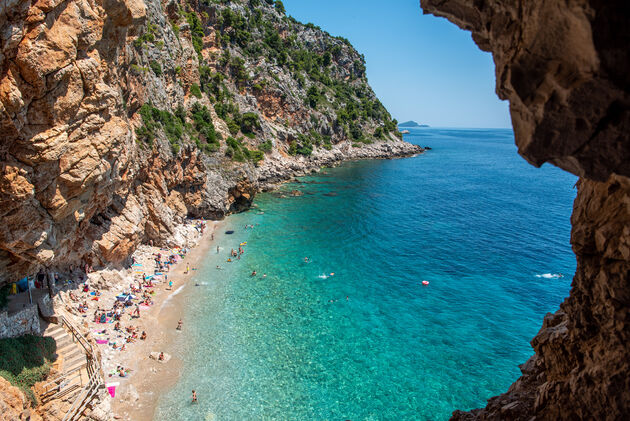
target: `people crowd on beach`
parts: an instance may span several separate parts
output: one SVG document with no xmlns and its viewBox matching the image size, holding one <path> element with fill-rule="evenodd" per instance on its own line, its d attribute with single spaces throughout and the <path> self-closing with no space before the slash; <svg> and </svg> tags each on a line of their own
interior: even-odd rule
<svg viewBox="0 0 630 421">
<path fill-rule="evenodd" d="M 147 332 L 138 325 L 141 318 L 141 309 L 151 307 L 154 303 L 154 296 L 159 285 L 168 283 L 169 289 L 173 288 L 173 278 L 169 279 L 168 274 L 172 266 L 185 258 L 190 250 L 185 247 L 169 250 L 163 250 L 153 253 L 149 262 L 153 262 L 152 274 L 147 276 L 147 268 L 137 261 L 136 257 L 131 257 L 131 268 L 134 274 L 134 278 L 128 289 L 123 290 L 121 294 L 117 295 L 110 306 L 103 306 L 101 291 L 90 284 L 87 275 L 94 270 L 88 263 L 84 265 L 85 272 L 84 283 L 79 287 L 79 292 L 69 291 L 68 295 L 69 299 L 67 310 L 83 317 L 88 317 L 88 313 L 93 309 L 91 321 L 103 328 L 93 329 L 94 337 L 98 344 L 105 345 L 118 352 L 125 351 L 129 343 L 147 340 Z M 131 370 L 117 365 L 115 370 L 108 372 L 109 376 L 115 375 L 126 377 Z M 197 231 L 203 234 L 207 224 L 202 221 L 196 221 L 194 226 Z M 177 330 L 182 330 L 183 323 L 181 318 L 178 323 Z M 96 307 L 91 309 L 89 303 L 97 301 Z M 186 263 L 186 273 L 190 273 L 190 264 Z M 164 362 L 164 354 L 160 353 L 159 360 Z M 112 330 L 108 329 L 110 324 L 114 325 Z"/>
</svg>

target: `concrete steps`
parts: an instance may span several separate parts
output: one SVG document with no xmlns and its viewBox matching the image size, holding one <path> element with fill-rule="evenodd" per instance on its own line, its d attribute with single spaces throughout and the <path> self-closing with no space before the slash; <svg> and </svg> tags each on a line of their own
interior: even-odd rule
<svg viewBox="0 0 630 421">
<path fill-rule="evenodd" d="M 68 372 L 82 366 L 87 362 L 84 351 L 79 344 L 73 342 L 72 337 L 61 325 L 51 324 L 43 331 L 43 336 L 53 338 L 55 341 L 57 346 L 56 351 L 57 356 L 62 358 L 60 368 L 61 372 Z"/>
<path fill-rule="evenodd" d="M 84 350 L 79 344 L 74 342 L 71 334 L 60 325 L 56 324 L 49 324 L 43 332 L 43 336 L 53 338 L 56 343 L 56 353 L 60 361 L 59 368 L 60 372 L 48 384 L 47 391 L 41 398 L 45 402 L 55 399 L 61 399 L 67 401 L 73 400 L 83 389 L 89 378 L 86 368 L 87 360 Z"/>
</svg>

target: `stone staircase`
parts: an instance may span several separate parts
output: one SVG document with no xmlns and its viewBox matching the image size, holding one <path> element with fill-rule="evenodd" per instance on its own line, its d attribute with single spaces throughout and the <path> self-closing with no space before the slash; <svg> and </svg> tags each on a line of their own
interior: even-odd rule
<svg viewBox="0 0 630 421">
<path fill-rule="evenodd" d="M 43 331 L 43 336 L 54 338 L 57 347 L 56 353 L 61 363 L 59 366 L 60 373 L 47 383 L 47 393 L 41 397 L 43 402 L 49 401 L 55 399 L 69 400 L 80 392 L 88 380 L 88 374 L 86 370 L 87 360 L 86 356 L 81 346 L 73 341 L 72 335 L 60 324 L 51 324 Z"/>
</svg>

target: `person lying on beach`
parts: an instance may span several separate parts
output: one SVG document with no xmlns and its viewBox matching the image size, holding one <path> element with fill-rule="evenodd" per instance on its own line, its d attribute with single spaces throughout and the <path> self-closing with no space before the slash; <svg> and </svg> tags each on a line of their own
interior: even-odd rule
<svg viewBox="0 0 630 421">
<path fill-rule="evenodd" d="M 78 301 L 79 299 L 71 290 L 69 294 L 69 295 L 72 301 Z"/>
<path fill-rule="evenodd" d="M 146 340 L 147 335 L 145 331 L 143 331 L 140 337 L 140 340 Z"/>
<path fill-rule="evenodd" d="M 114 327 L 115 332 L 116 331 L 120 331 L 121 329 L 121 327 L 120 322 L 117 322 Z"/>
</svg>

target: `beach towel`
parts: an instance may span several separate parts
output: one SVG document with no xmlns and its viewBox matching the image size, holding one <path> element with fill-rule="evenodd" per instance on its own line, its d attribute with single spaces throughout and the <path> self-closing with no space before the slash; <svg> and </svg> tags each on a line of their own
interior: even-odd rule
<svg viewBox="0 0 630 421">
<path fill-rule="evenodd" d="M 114 382 L 112 383 L 108 383 L 107 382 L 106 387 L 111 397 L 114 398 L 115 396 L 115 392 L 117 385 L 118 387 L 120 383 L 118 382 Z"/>
</svg>

